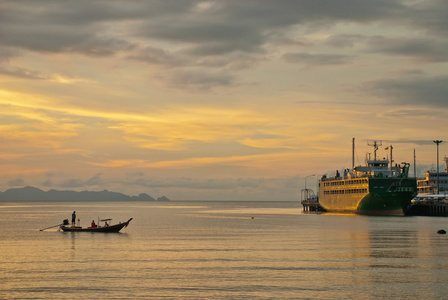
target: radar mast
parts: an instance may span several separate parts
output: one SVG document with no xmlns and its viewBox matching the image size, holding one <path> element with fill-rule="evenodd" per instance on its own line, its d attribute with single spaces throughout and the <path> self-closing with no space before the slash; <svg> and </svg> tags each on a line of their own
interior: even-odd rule
<svg viewBox="0 0 448 300">
<path fill-rule="evenodd" d="M 382 141 L 378 141 L 374 140 L 375 141 L 369 141 L 366 143 L 370 146 L 373 146 L 374 148 L 374 158 L 375 162 L 377 160 L 377 156 L 376 154 L 379 146 L 382 146 Z"/>
</svg>

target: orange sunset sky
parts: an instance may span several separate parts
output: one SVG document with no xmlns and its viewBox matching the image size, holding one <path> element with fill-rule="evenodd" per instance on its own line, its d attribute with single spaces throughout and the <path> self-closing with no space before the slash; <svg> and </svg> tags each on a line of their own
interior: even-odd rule
<svg viewBox="0 0 448 300">
<path fill-rule="evenodd" d="M 388 0 L 224 1 L 163 0 L 157 1 L 52 1 L 48 0 L 6 1 L 0 2 L 0 191 L 30 185 L 46 190 L 110 190 L 132 195 L 146 193 L 154 197 L 165 195 L 172 200 L 299 200 L 306 176 L 317 175 L 307 180 L 310 187 L 315 189 L 318 176 L 351 166 L 351 139 L 356 138 L 356 164 L 363 164 L 367 152 L 373 152 L 366 142 L 370 140 L 383 140 L 381 155 L 387 156 L 386 146 L 393 145 L 395 162 L 412 162 L 416 150 L 418 176 L 436 167 L 436 139 L 447 141 L 440 145 L 440 167 L 444 170 L 443 156 L 448 153 L 448 1 Z"/>
</svg>

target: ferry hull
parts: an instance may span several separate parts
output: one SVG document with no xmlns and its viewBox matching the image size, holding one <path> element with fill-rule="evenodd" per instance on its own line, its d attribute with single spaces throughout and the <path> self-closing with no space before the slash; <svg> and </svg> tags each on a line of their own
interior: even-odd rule
<svg viewBox="0 0 448 300">
<path fill-rule="evenodd" d="M 405 211 L 409 206 L 416 193 L 385 194 L 370 193 L 364 197 L 360 203 L 359 207 L 357 209 L 357 213 L 369 215 L 394 215 L 401 216 L 405 214 Z"/>
<path fill-rule="evenodd" d="M 404 215 L 405 210 L 409 207 L 411 201 L 417 194 L 417 185 L 415 179 L 407 178 L 370 178 L 367 182 L 354 186 L 348 184 L 328 187 L 321 185 L 319 199 L 319 203 L 327 212 L 352 213 L 371 215 Z M 352 193 L 349 191 L 361 191 L 362 192 Z"/>
</svg>

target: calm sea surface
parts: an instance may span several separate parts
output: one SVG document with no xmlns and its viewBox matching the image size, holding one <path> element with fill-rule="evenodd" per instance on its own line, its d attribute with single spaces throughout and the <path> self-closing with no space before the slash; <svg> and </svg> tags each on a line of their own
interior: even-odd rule
<svg viewBox="0 0 448 300">
<path fill-rule="evenodd" d="M 296 202 L 158 202 L 64 203 L 60 202 L 18 203 L 0 203 L 0 299 L 7 299 L 233 299 L 448 299 L 448 235 L 436 234 L 439 229 L 448 230 L 448 219 L 433 217 L 374 217 L 350 215 L 327 215 L 305 214 Z M 62 233 L 55 228 L 44 231 L 38 230 L 68 220 L 75 209 L 82 225 L 87 226 L 94 218 L 113 218 L 115 222 L 135 219 L 120 233 Z"/>
</svg>

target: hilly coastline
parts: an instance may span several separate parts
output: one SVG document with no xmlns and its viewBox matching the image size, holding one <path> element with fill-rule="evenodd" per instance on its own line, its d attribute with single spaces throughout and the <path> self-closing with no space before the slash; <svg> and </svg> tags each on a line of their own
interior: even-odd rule
<svg viewBox="0 0 448 300">
<path fill-rule="evenodd" d="M 44 191 L 34 187 L 29 186 L 21 188 L 12 188 L 0 193 L 0 201 L 6 202 L 7 201 L 170 201 L 167 197 L 163 196 L 156 199 L 143 192 L 137 196 L 131 196 L 116 192 L 112 192 L 107 190 L 101 191 L 83 191 L 79 192 L 75 191 L 64 191 L 54 190 Z"/>
</svg>

